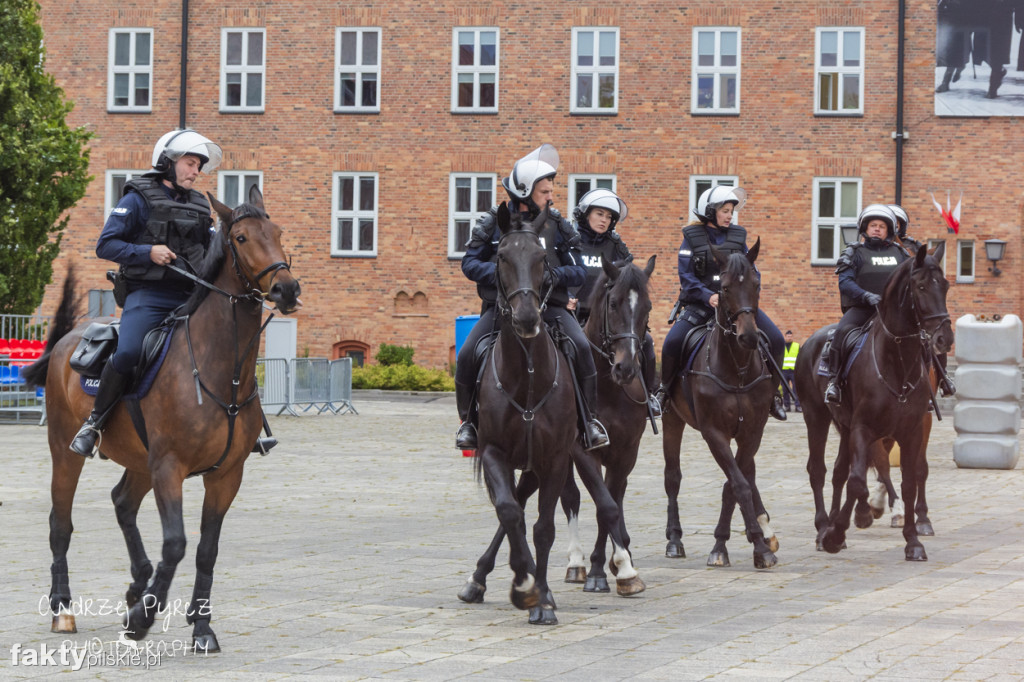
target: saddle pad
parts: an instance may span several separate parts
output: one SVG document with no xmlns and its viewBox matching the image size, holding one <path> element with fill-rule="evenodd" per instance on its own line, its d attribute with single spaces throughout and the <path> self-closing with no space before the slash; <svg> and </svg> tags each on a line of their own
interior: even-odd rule
<svg viewBox="0 0 1024 682">
<path fill-rule="evenodd" d="M 693 363 L 698 352 L 703 346 L 710 335 L 708 326 L 694 327 L 684 340 L 682 352 L 684 361 L 681 373 L 685 376 L 692 369 Z"/>
<path fill-rule="evenodd" d="M 151 388 L 157 374 L 162 365 L 168 351 L 172 337 L 169 329 L 162 343 L 160 351 L 153 361 L 145 370 L 142 376 L 135 384 L 131 393 L 126 394 L 122 399 L 142 399 Z M 96 396 L 100 382 L 98 378 L 88 378 L 81 376 L 81 388 L 88 396 Z"/>
<path fill-rule="evenodd" d="M 844 380 L 848 374 L 853 364 L 863 348 L 868 337 L 867 332 L 870 326 L 870 323 L 864 327 L 859 327 L 852 330 L 848 333 L 844 345 L 843 351 L 846 355 L 846 360 L 840 370 L 840 380 Z M 818 376 L 829 377 L 829 372 L 828 363 L 823 350 L 823 354 L 819 358 L 819 362 L 817 372 Z M 829 343 L 831 343 L 832 333 L 830 332 L 830 339 Z"/>
</svg>

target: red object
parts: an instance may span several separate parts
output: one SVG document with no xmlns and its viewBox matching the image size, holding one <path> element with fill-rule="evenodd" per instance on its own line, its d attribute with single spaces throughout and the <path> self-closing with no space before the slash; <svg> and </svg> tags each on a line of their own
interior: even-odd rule
<svg viewBox="0 0 1024 682">
<path fill-rule="evenodd" d="M 475 457 L 476 455 L 476 451 L 474 450 L 462 450 L 463 457 Z"/>
</svg>

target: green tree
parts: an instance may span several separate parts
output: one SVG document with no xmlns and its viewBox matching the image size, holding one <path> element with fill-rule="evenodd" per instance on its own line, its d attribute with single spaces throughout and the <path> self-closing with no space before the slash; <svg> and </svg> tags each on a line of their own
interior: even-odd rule
<svg viewBox="0 0 1024 682">
<path fill-rule="evenodd" d="M 34 0 L 1 0 L 0 5 L 0 314 L 29 314 L 41 303 L 45 285 L 52 280 L 53 260 L 58 256 L 61 237 L 68 221 L 66 213 L 84 194 L 91 178 L 88 174 L 89 156 L 86 144 L 92 134 L 82 128 L 71 129 L 64 120 L 73 107 L 52 76 L 45 71 L 45 55 L 38 3 Z"/>
</svg>

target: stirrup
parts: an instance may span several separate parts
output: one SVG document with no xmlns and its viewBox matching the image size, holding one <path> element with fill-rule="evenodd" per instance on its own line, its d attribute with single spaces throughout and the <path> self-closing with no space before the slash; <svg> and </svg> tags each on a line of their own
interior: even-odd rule
<svg viewBox="0 0 1024 682">
<path fill-rule="evenodd" d="M 455 445 L 456 449 L 467 450 L 473 450 L 477 449 L 477 432 L 475 426 L 468 420 L 461 424 L 456 434 Z"/>
<path fill-rule="evenodd" d="M 838 386 L 835 380 L 830 380 L 826 388 L 824 395 L 825 403 L 838 405 L 841 401 L 841 394 Z"/>
<path fill-rule="evenodd" d="M 661 418 L 663 414 L 663 410 L 661 401 L 656 393 L 648 396 L 648 405 L 654 418 Z"/>
<path fill-rule="evenodd" d="M 939 386 L 942 397 L 952 397 L 956 392 L 955 382 L 947 377 L 939 381 Z"/>
<path fill-rule="evenodd" d="M 258 453 L 264 456 L 268 454 L 270 450 L 278 444 L 278 439 L 273 437 L 259 437 L 251 451 L 253 453 Z"/>
<path fill-rule="evenodd" d="M 102 441 L 102 432 L 95 424 L 91 416 L 83 425 L 76 434 L 69 446 L 69 450 L 81 456 L 88 458 L 94 457 L 95 453 Z M 74 446 L 80 441 L 92 440 L 88 444 L 89 448 L 87 453 L 83 453 L 80 448 L 86 445 L 86 442 L 81 443 L 78 449 Z"/>
<path fill-rule="evenodd" d="M 588 451 L 609 445 L 610 439 L 604 426 L 596 418 L 592 418 L 585 423 L 584 444 L 584 449 Z"/>
<path fill-rule="evenodd" d="M 776 393 L 773 397 L 772 403 L 769 410 L 771 416 L 780 421 L 786 421 L 787 417 L 786 412 L 783 406 L 782 397 Z"/>
</svg>

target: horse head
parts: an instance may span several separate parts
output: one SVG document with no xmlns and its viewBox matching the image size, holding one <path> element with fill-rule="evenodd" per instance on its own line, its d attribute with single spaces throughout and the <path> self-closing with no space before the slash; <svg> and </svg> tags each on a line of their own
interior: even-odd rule
<svg viewBox="0 0 1024 682">
<path fill-rule="evenodd" d="M 652 305 L 648 290 L 648 283 L 655 266 L 656 256 L 651 256 L 643 269 L 629 262 L 619 264 L 601 260 L 605 276 L 595 285 L 591 305 L 593 323 L 600 330 L 602 350 L 610 359 L 612 380 L 621 385 L 628 385 L 641 370 L 640 355 Z"/>
<path fill-rule="evenodd" d="M 758 342 L 758 332 L 756 324 L 756 315 L 758 310 L 760 290 L 760 275 L 753 266 L 759 252 L 760 238 L 746 254 L 734 253 L 727 256 L 712 245 L 711 250 L 720 271 L 720 287 L 718 303 L 716 310 L 716 322 L 725 333 L 735 335 L 739 344 L 749 350 L 756 350 Z"/>
<path fill-rule="evenodd" d="M 233 259 L 235 271 L 245 293 L 273 301 L 280 312 L 287 315 L 301 308 L 300 294 L 301 288 L 298 281 L 290 271 L 290 265 L 281 242 L 282 229 L 269 219 L 264 207 L 263 196 L 258 187 L 254 185 L 250 189 L 247 202 L 232 210 L 208 193 L 211 204 L 220 218 L 223 242 Z"/>
<path fill-rule="evenodd" d="M 502 202 L 497 211 L 497 222 L 501 235 L 497 249 L 496 280 L 498 295 L 498 306 L 503 315 L 510 316 L 514 332 L 522 338 L 533 338 L 541 332 L 542 295 L 545 269 L 545 250 L 538 235 L 548 218 L 549 212 L 547 207 L 531 222 L 524 213 L 511 214 L 506 203 Z"/>
<path fill-rule="evenodd" d="M 933 352 L 941 354 L 948 352 L 952 346 L 954 337 L 946 304 L 946 297 L 949 285 L 940 265 L 945 249 L 945 243 L 941 242 L 930 255 L 924 247 L 917 250 L 910 276 L 914 293 L 912 300 L 918 319 L 921 334 L 930 338 Z"/>
</svg>

